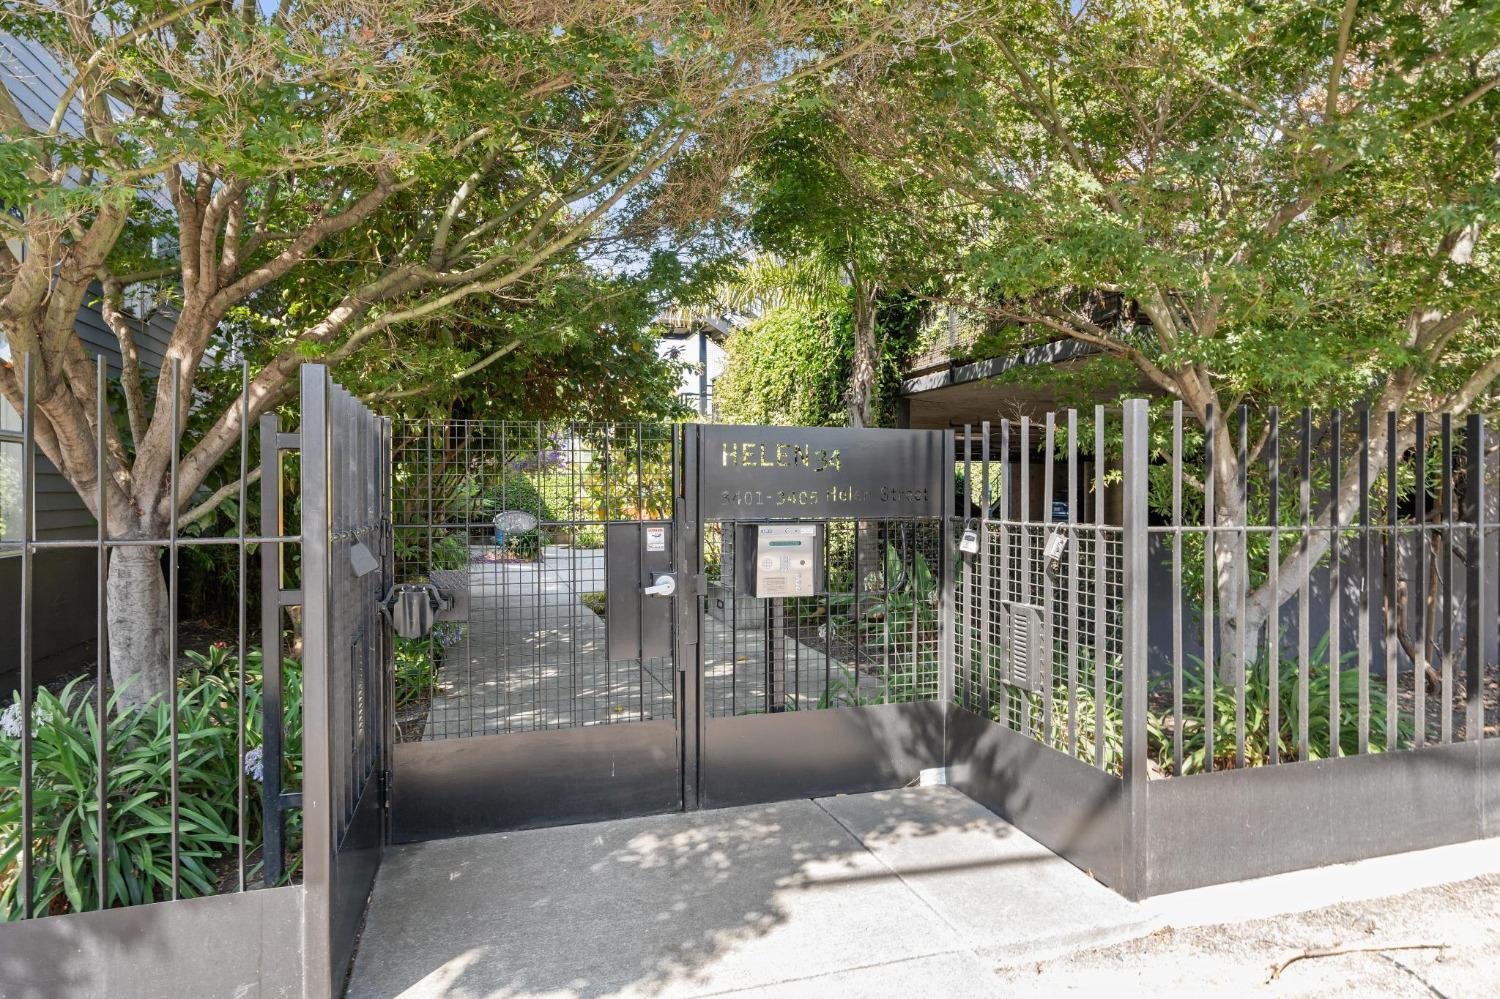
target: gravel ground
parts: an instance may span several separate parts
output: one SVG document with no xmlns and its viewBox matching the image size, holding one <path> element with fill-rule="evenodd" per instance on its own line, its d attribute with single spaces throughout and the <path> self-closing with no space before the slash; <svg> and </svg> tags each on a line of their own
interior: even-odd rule
<svg viewBox="0 0 1500 999">
<path fill-rule="evenodd" d="M 1263 996 L 1500 997 L 1500 876 L 1488 876 L 1378 900 L 1345 904 L 1276 918 L 1179 930 L 1167 929 L 1125 944 L 1084 950 L 1055 960 L 1000 969 L 997 973 L 1007 995 L 1044 996 L 1087 992 L 1115 997 L 1140 995 Z M 1318 950 L 1361 951 L 1294 961 L 1272 981 L 1273 969 L 1297 955 Z"/>
</svg>

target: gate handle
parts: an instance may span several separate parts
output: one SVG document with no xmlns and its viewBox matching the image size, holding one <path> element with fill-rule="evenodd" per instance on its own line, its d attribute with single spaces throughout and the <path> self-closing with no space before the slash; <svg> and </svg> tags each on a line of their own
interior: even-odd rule
<svg viewBox="0 0 1500 999">
<path fill-rule="evenodd" d="M 674 575 L 663 574 L 655 577 L 654 584 L 643 589 L 643 594 L 654 596 L 670 597 L 675 594 L 677 583 Z"/>
</svg>

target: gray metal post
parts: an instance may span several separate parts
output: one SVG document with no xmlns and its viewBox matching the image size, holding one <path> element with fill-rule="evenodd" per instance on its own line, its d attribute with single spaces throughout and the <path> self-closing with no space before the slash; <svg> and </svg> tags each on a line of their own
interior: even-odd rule
<svg viewBox="0 0 1500 999">
<path fill-rule="evenodd" d="M 700 780 L 705 718 L 701 650 L 702 600 L 701 585 L 704 579 L 701 523 L 700 432 L 697 426 L 683 424 L 676 429 L 674 436 L 672 530 L 673 566 L 679 582 L 674 602 L 674 655 L 679 694 L 678 709 L 682 806 L 686 811 L 701 808 L 702 792 Z"/>
<path fill-rule="evenodd" d="M 698 411 L 700 416 L 707 416 L 709 409 L 709 386 L 707 369 L 708 363 L 708 336 L 706 332 L 700 331 L 699 336 L 699 399 Z"/>
<path fill-rule="evenodd" d="M 304 760 L 303 794 L 304 836 L 304 998 L 315 999 L 336 993 L 330 947 L 333 832 L 331 764 L 333 723 L 329 681 L 331 608 L 329 430 L 329 373 L 324 365 L 302 365 L 300 376 L 301 428 L 302 551 L 301 555 L 304 639 L 303 666 Z"/>
<path fill-rule="evenodd" d="M 282 613 L 281 596 L 283 565 L 282 544 L 263 541 L 260 547 L 261 575 L 262 727 L 263 880 L 267 886 L 275 886 L 283 875 L 283 814 L 280 803 L 283 766 L 283 690 L 281 628 Z M 279 420 L 273 412 L 260 418 L 261 475 L 260 484 L 261 535 L 266 538 L 283 534 L 281 458 L 278 444 Z"/>
<path fill-rule="evenodd" d="M 1465 610 L 1467 659 L 1465 680 L 1466 708 L 1465 739 L 1476 742 L 1483 736 L 1483 675 L 1487 643 L 1486 628 L 1495 619 L 1486 612 L 1489 601 L 1484 519 L 1486 504 L 1486 434 L 1483 414 L 1473 413 L 1468 417 L 1465 443 L 1468 464 L 1467 493 L 1468 517 L 1472 520 L 1466 556 L 1467 578 Z"/>
<path fill-rule="evenodd" d="M 943 460 L 939 490 L 942 497 L 942 516 L 940 522 L 942 553 L 939 585 L 941 597 L 938 643 L 939 687 L 939 699 L 945 718 L 954 698 L 955 664 L 956 575 L 955 562 L 956 541 L 953 536 L 952 524 L 958 510 L 955 488 L 956 448 L 956 433 L 951 430 L 944 433 Z"/>
<path fill-rule="evenodd" d="M 1148 403 L 1140 398 L 1125 402 L 1123 430 L 1123 631 L 1122 640 L 1123 732 L 1123 771 L 1126 821 L 1125 826 L 1123 892 L 1131 899 L 1143 897 L 1145 889 L 1145 836 L 1147 828 L 1147 796 L 1148 765 L 1146 711 L 1148 658 L 1147 605 L 1149 591 L 1148 570 Z"/>
</svg>

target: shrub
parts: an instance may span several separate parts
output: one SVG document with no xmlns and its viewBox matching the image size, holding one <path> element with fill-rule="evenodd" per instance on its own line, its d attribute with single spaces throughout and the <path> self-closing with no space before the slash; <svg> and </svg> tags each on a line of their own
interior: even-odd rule
<svg viewBox="0 0 1500 999">
<path fill-rule="evenodd" d="M 432 637 L 425 639 L 396 639 L 394 645 L 394 685 L 395 707 L 397 711 L 426 699 L 433 688 L 447 650 L 461 643 L 465 636 L 465 625 L 457 622 L 440 622 L 434 626 Z"/>
<path fill-rule="evenodd" d="M 1245 689 L 1245 760 L 1247 767 L 1270 763 L 1270 712 L 1271 696 L 1269 660 L 1263 657 L 1247 667 Z M 1326 634 L 1310 654 L 1309 680 L 1308 759 L 1322 759 L 1330 754 L 1330 675 L 1327 669 L 1328 641 Z M 1204 706 L 1204 663 L 1195 657 L 1183 671 L 1183 773 L 1196 773 L 1205 771 Z M 1297 660 L 1282 658 L 1279 663 L 1277 697 L 1279 712 L 1276 740 L 1281 761 L 1298 760 L 1300 716 Z M 1232 768 L 1235 764 L 1236 696 L 1233 683 L 1216 682 L 1213 687 L 1214 719 L 1214 769 Z M 1342 657 L 1339 678 L 1340 727 L 1339 748 L 1343 756 L 1358 753 L 1359 667 L 1341 668 L 1355 658 L 1352 652 Z M 1382 676 L 1369 675 L 1369 751 L 1382 752 L 1386 743 L 1387 690 Z M 1172 772 L 1173 740 L 1172 717 L 1169 711 L 1152 714 L 1148 727 L 1153 752 L 1165 772 Z M 1397 743 L 1410 742 L 1413 724 L 1406 718 L 1398 719 Z M 1165 690 L 1170 693 L 1170 678 L 1165 678 Z"/>
<path fill-rule="evenodd" d="M 488 492 L 483 503 L 484 514 L 488 517 L 506 510 L 515 510 L 533 514 L 541 523 L 553 522 L 558 519 L 530 475 L 517 471 L 509 471 L 502 477 L 498 486 Z"/>
<path fill-rule="evenodd" d="M 827 312 L 788 306 L 770 310 L 763 316 L 736 331 L 729 341 L 726 367 L 713 388 L 720 419 L 726 422 L 815 426 L 838 425 L 847 421 L 846 395 L 852 370 L 852 331 L 847 303 L 841 303 Z"/>
<path fill-rule="evenodd" d="M 550 540 L 546 532 L 537 529 L 506 535 L 506 551 L 519 558 L 534 561 L 541 558 L 544 548 Z"/>
<path fill-rule="evenodd" d="M 415 571 L 414 581 L 426 581 L 431 571 L 461 569 L 469 565 L 468 530 L 435 528 L 429 545 L 428 534 L 424 531 L 401 530 L 396 532 L 394 547 L 396 564 L 404 574 Z"/>
<path fill-rule="evenodd" d="M 217 646 L 206 656 L 189 653 L 195 664 L 178 678 L 179 840 L 180 895 L 190 897 L 216 893 L 235 865 L 238 847 L 237 785 L 242 766 L 247 774 L 246 821 L 248 842 L 259 842 L 261 826 L 260 791 L 253 774 L 262 756 L 260 651 L 246 653 L 245 760 L 238 758 L 237 715 L 238 663 L 226 647 Z M 99 722 L 91 692 L 80 677 L 56 693 L 40 687 L 34 701 L 32 743 L 34 914 L 98 908 L 97 789 L 101 766 L 96 751 Z M 166 703 L 121 710 L 117 691 L 107 704 L 107 775 L 106 907 L 138 904 L 171 897 L 170 710 Z M 20 896 L 21 753 L 18 704 L 11 705 L 0 722 L 0 905 L 6 919 L 20 918 L 24 904 Z M 301 786 L 301 683 L 296 662 L 284 663 L 286 785 Z M 300 841 L 300 816 L 289 817 L 287 843 L 294 853 Z"/>
</svg>

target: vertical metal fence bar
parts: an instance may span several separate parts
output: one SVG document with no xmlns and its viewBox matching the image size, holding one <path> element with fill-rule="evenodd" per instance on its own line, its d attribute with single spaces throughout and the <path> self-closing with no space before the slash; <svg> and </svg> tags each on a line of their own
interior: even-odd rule
<svg viewBox="0 0 1500 999">
<path fill-rule="evenodd" d="M 1298 760 L 1309 760 L 1310 700 L 1309 687 L 1311 608 L 1310 582 L 1314 561 L 1309 557 L 1311 542 L 1311 446 L 1312 426 L 1311 409 L 1303 408 L 1301 415 L 1299 441 L 1299 484 L 1300 542 L 1303 566 L 1299 581 L 1298 608 Z"/>
<path fill-rule="evenodd" d="M 1044 426 L 1042 523 L 1040 528 L 1043 550 L 1039 561 L 1041 574 L 1044 633 L 1048 638 L 1041 662 L 1036 663 L 1036 668 L 1042 671 L 1042 691 L 1043 741 L 1049 745 L 1053 744 L 1054 722 L 1053 697 L 1055 682 L 1055 619 L 1053 576 L 1045 556 L 1045 547 L 1053 529 L 1054 473 L 1055 413 L 1045 413 Z"/>
<path fill-rule="evenodd" d="M 643 458 L 645 429 L 643 424 L 637 423 L 634 428 L 635 442 L 635 460 L 636 494 L 637 506 L 643 513 L 649 509 L 651 518 L 659 518 L 662 512 L 655 509 L 656 504 L 650 501 L 643 472 L 644 466 Z M 655 716 L 648 713 L 646 698 L 648 676 L 643 657 L 636 660 L 638 712 L 636 720 L 643 721 Z M 735 642 L 732 632 L 731 643 Z M 733 616 L 732 606 L 729 613 Z M 734 686 L 731 681 L 731 693 Z M 731 597 L 730 604 L 735 603 Z M 833 634 L 830 628 L 829 635 Z"/>
<path fill-rule="evenodd" d="M 1000 469 L 1000 515 L 998 583 L 1000 599 L 1008 602 L 1011 598 L 1010 585 L 1010 543 L 1011 529 L 1009 521 L 1012 516 L 1011 495 L 1012 486 L 1010 421 L 1004 418 L 1001 422 Z M 1010 701 L 1010 687 L 1002 681 L 1009 662 L 1001 662 L 1002 678 L 998 691 L 998 711 L 1000 720 L 1005 727 L 1011 727 Z M 986 647 L 993 645 L 1002 655 L 1006 654 L 1004 634 L 1000 635 L 998 641 L 992 641 L 993 622 L 986 620 Z M 987 676 L 991 668 L 991 659 L 987 655 L 985 668 Z M 995 581 L 986 580 L 987 587 L 996 585 Z"/>
<path fill-rule="evenodd" d="M 433 437 L 441 431 L 441 425 L 433 421 L 423 421 L 424 436 L 426 484 L 425 493 L 426 504 L 424 557 L 428 566 L 436 562 L 434 526 L 435 522 L 434 510 L 436 486 L 435 479 L 436 473 L 433 450 Z M 428 670 L 428 706 L 437 703 L 436 680 L 437 670 Z M 502 465 L 501 477 L 502 487 L 502 506 L 504 506 L 505 473 Z M 436 656 L 436 650 L 429 639 L 428 656 Z M 447 724 L 449 713 L 445 712 L 443 735 L 447 735 Z M 466 671 L 472 667 L 472 661 L 465 664 Z M 307 443 L 304 430 L 304 449 Z M 431 724 L 429 707 L 429 726 Z"/>
<path fill-rule="evenodd" d="M 1414 683 L 1414 723 L 1413 746 L 1420 749 L 1426 742 L 1426 684 L 1428 637 L 1430 632 L 1427 609 L 1427 550 L 1428 546 L 1426 466 L 1427 452 L 1427 414 L 1419 412 L 1416 416 L 1414 467 L 1415 471 L 1413 553 L 1413 610 L 1417 631 L 1416 645 L 1418 654 L 1413 665 Z"/>
<path fill-rule="evenodd" d="M 1172 405 L 1172 496 L 1171 500 L 1172 550 L 1171 582 L 1172 605 L 1172 706 L 1173 732 L 1173 774 L 1180 776 L 1183 770 L 1183 725 L 1184 721 L 1183 698 L 1184 611 L 1183 602 L 1183 403 L 1177 399 Z"/>
<path fill-rule="evenodd" d="M 21 759 L 20 786 L 21 811 L 20 846 L 20 890 L 23 919 L 33 918 L 35 900 L 34 851 L 34 768 L 32 738 L 34 682 L 33 661 L 34 566 L 36 533 L 35 491 L 35 410 L 33 356 L 27 352 L 23 360 L 22 448 L 20 482 L 22 532 L 21 555 L 21 585 L 19 615 L 20 731 Z"/>
<path fill-rule="evenodd" d="M 1396 750 L 1400 715 L 1397 683 L 1399 601 L 1399 506 L 1398 477 L 1400 456 L 1397 413 L 1388 409 L 1386 417 L 1386 513 L 1384 630 L 1386 752 Z"/>
<path fill-rule="evenodd" d="M 540 691 L 543 686 L 543 675 L 547 668 L 543 637 L 546 627 L 545 587 L 543 583 L 545 560 L 542 548 L 542 560 L 536 571 L 532 573 L 532 605 L 535 609 L 532 625 L 536 637 L 532 644 L 533 689 Z M 553 686 L 554 722 L 548 722 L 546 706 L 538 704 L 538 728 L 564 727 L 561 717 L 561 690 L 559 684 Z M 540 470 L 545 446 L 544 425 L 539 422 L 535 425 L 536 438 L 530 467 Z M 533 490 L 535 498 L 535 518 L 539 531 L 545 531 L 546 520 L 542 490 L 538 488 Z M 613 496 L 608 483 L 611 464 L 608 446 L 610 436 L 606 433 L 603 438 L 605 451 L 605 492 L 607 508 Z M 617 505 L 622 508 L 626 497 L 622 495 Z M 623 510 L 619 510 L 620 519 L 624 519 Z M 609 517 L 614 515 L 612 511 L 605 515 Z"/>
<path fill-rule="evenodd" d="M 1235 664 L 1235 764 L 1238 769 L 1245 766 L 1247 662 L 1250 644 L 1248 632 L 1247 596 L 1249 585 L 1249 562 L 1248 529 L 1250 506 L 1248 464 L 1248 437 L 1249 415 L 1248 406 L 1242 404 L 1239 408 L 1236 457 L 1237 481 L 1236 485 L 1240 504 L 1240 525 L 1236 537 L 1237 547 L 1234 578 L 1238 628 L 1232 653 Z"/>
<path fill-rule="evenodd" d="M 961 552 L 959 558 L 962 568 L 962 588 L 961 673 L 963 680 L 961 690 L 956 693 L 966 706 L 972 707 L 972 678 L 974 645 L 973 638 L 975 611 L 974 589 L 975 559 L 971 557 L 965 558 Z M 970 513 L 973 493 L 971 460 L 972 446 L 972 426 L 966 422 L 963 426 L 963 471 L 964 493 L 956 507 L 962 511 L 961 531 L 970 530 L 971 518 Z"/>
<path fill-rule="evenodd" d="M 1107 657 L 1106 596 L 1108 579 L 1106 551 L 1106 492 L 1105 411 L 1103 405 L 1096 405 L 1094 412 L 1094 457 L 1095 487 L 1093 545 L 1093 629 L 1094 761 L 1097 768 L 1104 769 L 1106 744 L 1105 720 L 1108 716 L 1107 691 Z"/>
<path fill-rule="evenodd" d="M 578 684 L 579 662 L 577 641 L 568 641 L 570 675 L 568 725 L 579 726 L 597 719 L 597 688 L 586 720 L 576 717 L 580 709 Z M 567 557 L 568 567 L 568 585 L 572 593 L 579 593 L 576 549 L 577 529 L 574 511 L 570 508 L 563 512 L 568 522 L 565 528 L 569 542 Z M 565 611 L 559 610 L 559 630 L 566 629 L 568 633 L 576 632 L 580 624 L 577 615 L 582 606 L 575 602 Z M 570 507 L 578 492 L 576 470 L 577 462 L 569 460 L 567 464 L 570 490 L 568 501 Z M 567 425 L 569 458 L 578 437 L 576 421 L 569 421 Z M 649 516 L 635 493 L 635 518 L 639 524 Z M 546 571 L 546 537 L 538 537 L 542 571 Z M 545 455 L 539 455 L 538 476 L 539 483 L 544 481 Z M 627 488 L 621 491 L 629 497 L 629 467 L 627 463 L 624 478 Z M 638 528 L 638 535 L 644 544 L 644 528 Z M 607 428 L 604 433 L 608 437 L 613 428 Z"/>
<path fill-rule="evenodd" d="M 938 523 L 938 586 L 939 597 L 937 649 L 932 661 L 938 669 L 938 698 L 944 705 L 953 702 L 953 639 L 954 557 L 958 550 L 948 537 L 947 522 L 954 509 L 953 453 L 954 445 L 953 434 L 944 434 L 944 476 L 938 493 L 942 496 L 942 518 Z M 921 669 L 921 648 L 918 644 L 919 600 L 916 582 L 916 554 L 918 550 L 918 525 L 912 524 L 912 565 L 910 569 L 912 584 L 912 701 L 933 695 L 922 688 Z M 969 482 L 965 479 L 965 492 L 969 492 Z"/>
<path fill-rule="evenodd" d="M 1078 676 L 1078 636 L 1079 566 L 1077 528 L 1078 472 L 1078 431 L 1077 410 L 1069 408 L 1067 412 L 1067 510 L 1066 533 L 1068 568 L 1067 604 L 1068 608 L 1067 679 L 1067 751 L 1070 756 L 1077 756 Z"/>
<path fill-rule="evenodd" d="M 246 663 L 248 634 L 246 589 L 248 576 L 246 512 L 249 468 L 250 419 L 248 362 L 241 362 L 240 452 L 236 523 L 237 588 L 236 592 L 237 630 L 236 733 L 236 801 L 237 829 L 236 875 L 238 891 L 246 889 L 247 868 L 248 804 L 245 767 L 246 745 Z M 262 673 L 280 663 L 263 648 Z"/>
<path fill-rule="evenodd" d="M 107 697 L 108 639 L 107 616 L 108 519 L 106 442 L 104 428 L 108 415 L 106 358 L 101 354 L 96 356 L 95 474 L 96 478 L 96 666 L 95 687 L 97 802 L 95 857 L 97 908 L 108 908 L 107 854 L 109 841 L 108 828 L 108 785 L 110 773 L 108 739 L 110 722 Z"/>
<path fill-rule="evenodd" d="M 332 876 L 331 867 L 336 816 L 334 809 L 331 676 L 334 658 L 332 609 L 330 474 L 330 396 L 327 369 L 320 365 L 304 364 L 300 374 L 301 424 L 301 508 L 303 616 L 303 724 L 304 918 L 304 994 L 310 997 L 335 992 L 330 945 Z"/>
<path fill-rule="evenodd" d="M 1441 539 L 1442 604 L 1440 618 L 1441 622 L 1440 743 L 1452 742 L 1454 686 L 1453 663 L 1455 602 L 1454 585 L 1455 496 L 1453 486 L 1453 421 L 1451 412 L 1444 412 L 1440 417 L 1441 461 L 1440 495 L 1442 522 L 1435 535 Z"/>
<path fill-rule="evenodd" d="M 178 472 L 182 426 L 182 375 L 180 358 L 172 361 L 171 452 L 170 456 L 168 497 L 169 521 L 168 584 L 169 589 L 167 687 L 170 724 L 170 799 L 171 899 L 180 898 L 180 733 L 178 693 L 177 688 L 179 568 L 178 535 Z"/>
<path fill-rule="evenodd" d="M 1329 592 L 1328 629 L 1329 727 L 1328 759 L 1340 756 L 1341 728 L 1340 678 L 1342 601 L 1340 492 L 1339 487 L 1342 474 L 1342 412 L 1336 409 L 1331 413 L 1329 451 Z"/>
<path fill-rule="evenodd" d="M 1203 612 L 1203 665 L 1201 679 L 1203 689 L 1204 757 L 1202 767 L 1204 773 L 1213 772 L 1215 755 L 1215 715 L 1214 692 L 1216 665 L 1215 647 L 1216 535 L 1216 455 L 1217 414 L 1214 405 L 1205 406 L 1204 429 L 1204 541 L 1202 598 Z"/>
<path fill-rule="evenodd" d="M 266 886 L 278 885 L 283 873 L 283 818 L 280 804 L 283 770 L 283 737 L 284 725 L 281 610 L 284 562 L 281 543 L 262 542 L 260 548 L 261 580 L 262 706 L 262 858 L 263 880 Z M 280 420 L 274 412 L 260 417 L 260 528 L 262 537 L 283 536 L 281 455 L 278 441 Z"/>
<path fill-rule="evenodd" d="M 1020 570 L 1020 603 L 1031 604 L 1032 546 L 1030 516 L 1030 417 L 1022 416 L 1020 423 L 1020 452 L 1019 461 L 1020 483 L 1020 550 L 1019 554 Z M 1023 690 L 1019 693 L 1021 720 L 1021 730 L 1029 737 L 1034 737 L 1031 714 L 1032 698 L 1029 691 Z"/>
<path fill-rule="evenodd" d="M 988 719 L 991 705 L 990 660 L 987 638 L 991 610 L 990 545 L 989 522 L 992 503 L 990 421 L 981 421 L 981 470 L 982 480 L 979 537 L 980 541 L 978 583 L 980 598 L 979 618 L 975 625 L 978 635 L 979 663 L 980 714 Z"/>
<path fill-rule="evenodd" d="M 1122 621 L 1123 771 L 1129 833 L 1127 841 L 1127 897 L 1139 897 L 1144 887 L 1145 859 L 1146 788 L 1149 764 L 1147 734 L 1149 558 L 1149 509 L 1148 466 L 1149 430 L 1147 402 L 1141 398 L 1125 402 L 1123 422 L 1123 496 L 1122 579 L 1124 598 Z"/>
<path fill-rule="evenodd" d="M 1487 590 L 1489 584 L 1484 525 L 1486 498 L 1486 436 L 1485 420 L 1482 414 L 1472 413 L 1468 416 L 1465 436 L 1467 511 L 1466 591 L 1465 596 L 1466 651 L 1465 694 L 1466 700 L 1465 737 L 1466 741 L 1476 741 L 1484 737 L 1484 684 Z"/>
<path fill-rule="evenodd" d="M 1368 406 L 1360 409 L 1358 416 L 1358 430 L 1360 447 L 1358 472 L 1360 494 L 1358 510 L 1359 528 L 1360 589 L 1357 598 L 1358 729 L 1357 734 L 1357 752 L 1362 755 L 1369 752 L 1370 696 L 1371 621 L 1369 595 L 1372 582 L 1370 503 L 1370 423 Z"/>
<path fill-rule="evenodd" d="M 1280 441 L 1279 408 L 1271 405 L 1268 411 L 1268 520 L 1270 525 L 1267 567 L 1267 585 L 1271 596 L 1267 624 L 1268 714 L 1268 762 L 1273 765 L 1280 763 L 1280 612 L 1281 606 L 1280 587 Z"/>
</svg>

